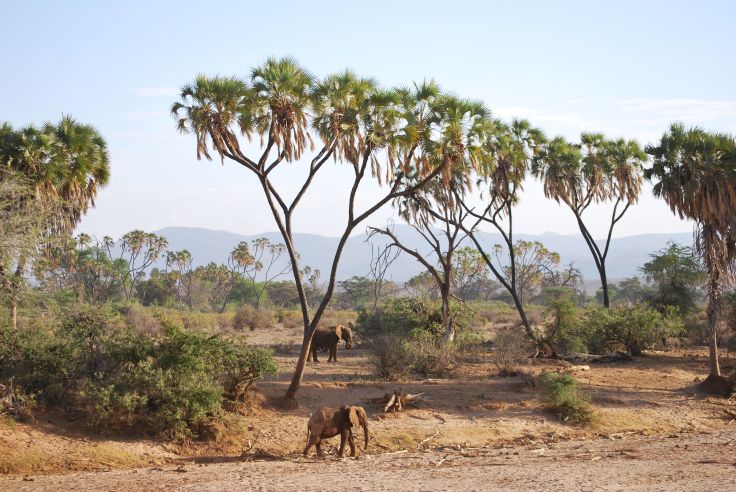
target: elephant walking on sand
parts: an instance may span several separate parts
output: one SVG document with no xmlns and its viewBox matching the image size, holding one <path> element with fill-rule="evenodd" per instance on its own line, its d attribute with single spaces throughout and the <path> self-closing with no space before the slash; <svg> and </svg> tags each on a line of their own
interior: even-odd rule
<svg viewBox="0 0 736 492">
<path fill-rule="evenodd" d="M 364 432 L 364 453 L 368 446 L 369 436 L 366 411 L 361 407 L 357 406 L 345 406 L 338 408 L 324 407 L 312 413 L 308 422 L 307 435 L 307 443 L 302 455 L 307 456 L 310 448 L 314 445 L 320 457 L 324 455 L 321 446 L 321 440 L 333 437 L 339 434 L 341 439 L 338 456 L 343 457 L 345 442 L 349 444 L 351 451 L 351 457 L 355 457 L 355 449 L 353 431 L 362 425 Z"/>
<path fill-rule="evenodd" d="M 317 350 L 329 351 L 328 362 L 336 362 L 337 346 L 341 340 L 345 341 L 345 350 L 352 350 L 352 331 L 350 327 L 343 325 L 328 327 L 318 327 L 315 331 L 311 344 L 312 362 L 319 362 L 317 355 Z"/>
</svg>

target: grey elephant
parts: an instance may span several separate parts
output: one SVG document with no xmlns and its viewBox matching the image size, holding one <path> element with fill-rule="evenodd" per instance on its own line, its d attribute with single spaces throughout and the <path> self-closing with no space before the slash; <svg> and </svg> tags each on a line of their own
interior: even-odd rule
<svg viewBox="0 0 736 492">
<path fill-rule="evenodd" d="M 345 350 L 352 350 L 353 336 L 350 326 L 340 325 L 329 327 L 318 327 L 315 331 L 310 348 L 313 362 L 319 362 L 317 355 L 317 350 L 328 351 L 329 353 L 328 362 L 336 362 L 337 346 L 342 339 L 345 343 Z"/>
<path fill-rule="evenodd" d="M 368 446 L 369 436 L 366 411 L 361 407 L 357 406 L 343 406 L 338 408 L 324 407 L 312 413 L 308 422 L 306 446 L 302 454 L 307 457 L 310 447 L 315 445 L 318 456 L 323 456 L 321 440 L 339 435 L 341 439 L 338 455 L 342 458 L 346 441 L 349 445 L 351 450 L 351 456 L 355 457 L 355 449 L 353 431 L 363 426 L 364 436 L 364 453 Z"/>
</svg>

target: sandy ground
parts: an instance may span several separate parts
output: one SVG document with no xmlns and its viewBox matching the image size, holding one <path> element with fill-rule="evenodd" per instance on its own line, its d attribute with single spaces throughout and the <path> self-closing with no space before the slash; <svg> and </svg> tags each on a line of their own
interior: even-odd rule
<svg viewBox="0 0 736 492">
<path fill-rule="evenodd" d="M 736 430 L 724 430 L 719 432 L 613 439 L 577 440 L 560 443 L 459 450 L 450 448 L 438 449 L 423 453 L 398 453 L 363 456 L 357 459 L 329 457 L 323 460 L 288 457 L 282 461 L 246 462 L 238 461 L 204 464 L 190 462 L 175 466 L 156 467 L 119 471 L 26 477 L 0 477 L 0 489 L 17 491 L 60 490 L 96 491 L 107 490 L 145 491 L 152 490 L 467 490 L 704 490 L 736 490 Z"/>
<path fill-rule="evenodd" d="M 561 361 L 533 360 L 522 369 L 535 375 L 544 370 L 572 371 L 591 397 L 597 417 L 592 426 L 580 428 L 567 425 L 543 410 L 534 389 L 518 377 L 496 377 L 490 354 L 483 354 L 464 365 L 453 379 L 418 378 L 394 383 L 374 380 L 367 350 L 339 351 L 337 364 L 309 363 L 299 396 L 300 408 L 287 411 L 279 406 L 297 357 L 293 346 L 298 340 L 298 330 L 284 330 L 260 340 L 257 332 L 252 343 L 276 345 L 280 376 L 258 384 L 258 394 L 247 416 L 231 418 L 213 429 L 214 439 L 204 443 L 175 444 L 145 439 L 95 435 L 80 422 L 69 422 L 62 415 L 38 414 L 36 423 L 19 423 L 0 418 L 0 490 L 385 490 L 500 489 L 599 490 L 736 490 L 736 423 L 726 413 L 736 411 L 736 400 L 698 396 L 691 389 L 707 370 L 707 352 L 693 349 L 649 353 L 628 363 L 591 364 L 588 369 L 576 369 Z M 368 455 L 359 454 L 357 459 L 301 457 L 309 412 L 317 407 L 359 404 L 368 410 L 371 439 Z M 384 414 L 381 405 L 369 401 L 397 388 L 410 393 L 424 392 L 426 402 L 399 414 Z M 733 360 L 723 360 L 726 371 L 733 371 Z M 333 453 L 339 441 L 335 439 L 326 448 Z"/>
</svg>

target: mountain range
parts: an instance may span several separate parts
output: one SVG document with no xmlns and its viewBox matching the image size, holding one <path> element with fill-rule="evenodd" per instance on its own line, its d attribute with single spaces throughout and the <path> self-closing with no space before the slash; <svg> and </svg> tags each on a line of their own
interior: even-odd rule
<svg viewBox="0 0 736 492">
<path fill-rule="evenodd" d="M 204 265 L 210 262 L 225 263 L 231 250 L 241 241 L 250 242 L 254 239 L 264 237 L 274 243 L 283 242 L 278 231 L 252 235 L 242 235 L 231 232 L 189 227 L 167 227 L 153 232 L 167 238 L 170 250 L 175 251 L 186 249 L 192 254 L 194 266 Z M 608 279 L 619 279 L 636 275 L 640 266 L 649 260 L 650 254 L 665 247 L 669 240 L 690 246 L 693 238 L 691 233 L 662 233 L 637 235 L 612 239 L 607 262 Z M 540 235 L 518 234 L 514 238 L 542 242 L 547 248 L 560 254 L 562 264 L 574 263 L 582 272 L 587 281 L 597 280 L 597 272 L 591 255 L 581 235 L 562 235 L 548 232 Z M 339 238 L 296 232 L 294 239 L 301 257 L 301 264 L 321 270 L 323 280 L 331 268 L 331 263 Z M 337 278 L 341 280 L 356 276 L 367 276 L 371 259 L 371 245 L 365 232 L 349 237 L 338 267 Z M 402 282 L 421 272 L 423 268 L 412 256 L 402 254 L 391 266 L 388 275 L 394 281 Z M 394 231 L 404 244 L 423 253 L 429 252 L 429 248 L 420 235 L 411 227 L 404 225 L 396 225 Z M 482 232 L 480 236 L 483 244 L 492 245 L 500 242 L 500 235 Z M 272 271 L 279 271 L 287 265 L 288 260 L 284 254 L 274 265 Z M 386 245 L 385 239 L 381 236 L 372 239 L 374 245 Z"/>
</svg>

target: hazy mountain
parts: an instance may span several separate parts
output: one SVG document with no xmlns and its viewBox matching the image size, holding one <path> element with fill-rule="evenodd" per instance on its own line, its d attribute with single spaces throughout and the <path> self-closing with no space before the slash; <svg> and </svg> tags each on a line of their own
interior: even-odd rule
<svg viewBox="0 0 736 492">
<path fill-rule="evenodd" d="M 195 266 L 213 262 L 224 263 L 229 253 L 239 241 L 249 241 L 263 236 L 274 242 L 282 242 L 279 232 L 265 233 L 245 236 L 225 231 L 219 231 L 200 228 L 168 227 L 154 232 L 167 238 L 171 250 L 187 249 L 193 254 Z M 668 234 L 646 234 L 613 239 L 607 263 L 609 279 L 618 279 L 635 275 L 639 267 L 648 260 L 649 254 L 664 247 L 669 240 L 688 245 L 692 244 L 692 233 L 673 233 Z M 562 235 L 548 232 L 541 235 L 517 234 L 516 239 L 539 240 L 548 248 L 559 253 L 563 263 L 574 262 L 589 282 L 597 278 L 597 274 L 593 260 L 582 238 L 578 235 Z M 302 259 L 302 264 L 322 270 L 324 279 L 330 268 L 333 256 L 338 243 L 338 238 L 309 234 L 295 234 L 295 240 Z M 338 269 L 338 280 L 368 274 L 372 249 L 365 233 L 348 238 Z M 409 255 L 402 255 L 392 266 L 390 273 L 394 281 L 404 281 L 420 272 L 423 268 Z M 407 226 L 397 225 L 396 232 L 405 244 L 418 248 L 421 253 L 429 249 L 415 230 Z M 499 235 L 482 233 L 483 244 L 494 244 L 499 242 Z M 383 244 L 382 238 L 374 238 L 376 243 Z"/>
</svg>

